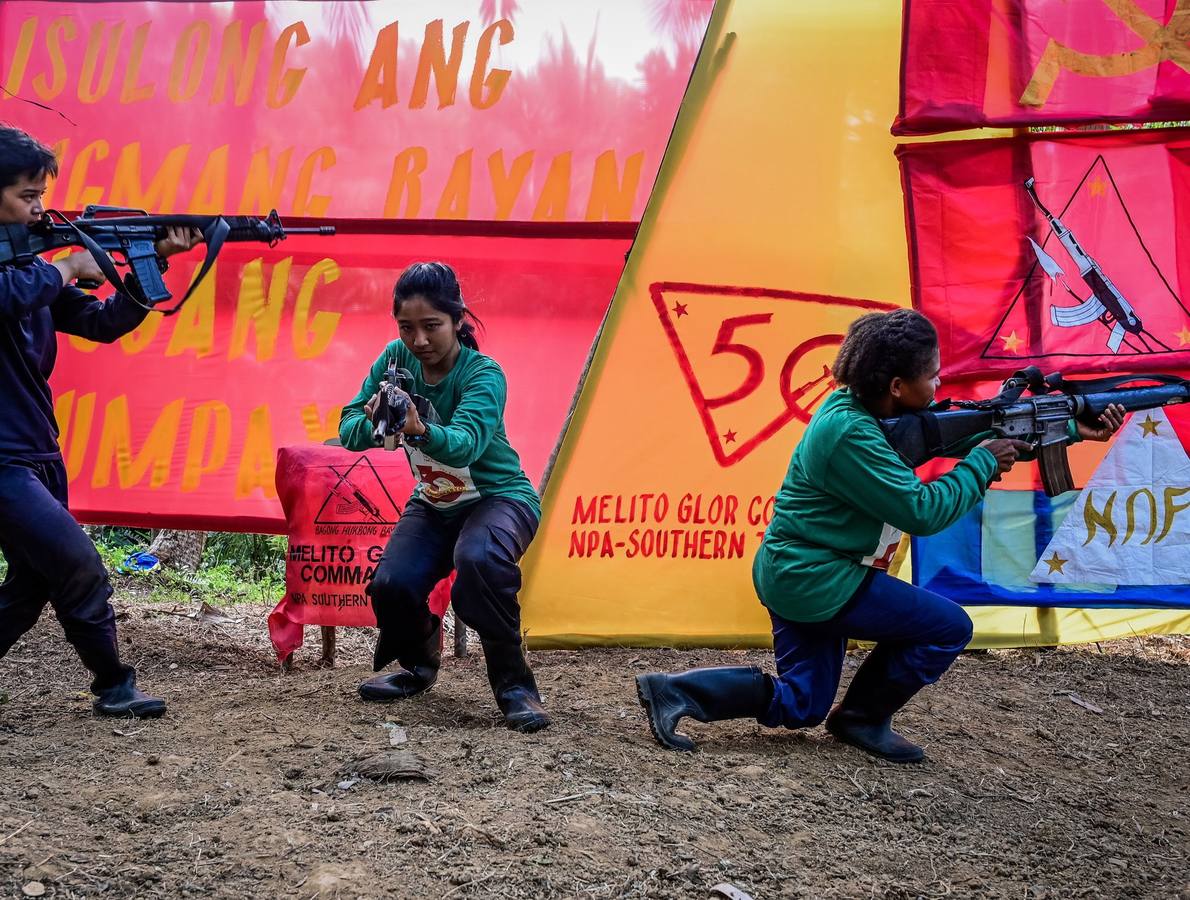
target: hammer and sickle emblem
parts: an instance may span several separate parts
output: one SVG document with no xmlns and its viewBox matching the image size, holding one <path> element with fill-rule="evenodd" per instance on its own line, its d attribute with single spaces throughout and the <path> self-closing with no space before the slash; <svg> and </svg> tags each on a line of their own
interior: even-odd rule
<svg viewBox="0 0 1190 900">
<path fill-rule="evenodd" d="M 1172 61 L 1186 72 L 1190 71 L 1190 0 L 1178 0 L 1168 22 L 1164 25 L 1139 8 L 1135 0 L 1101 0 L 1117 18 L 1146 42 L 1144 46 L 1134 50 L 1101 56 L 1077 51 L 1050 38 L 1029 82 L 1019 100 L 1021 106 L 1039 108 L 1044 106 L 1061 72 L 1066 71 L 1083 76 L 1108 78 L 1134 74 L 1165 61 Z"/>
</svg>

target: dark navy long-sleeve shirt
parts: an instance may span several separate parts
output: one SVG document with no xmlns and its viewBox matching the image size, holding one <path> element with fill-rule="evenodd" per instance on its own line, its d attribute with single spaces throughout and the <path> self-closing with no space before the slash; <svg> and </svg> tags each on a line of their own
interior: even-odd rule
<svg viewBox="0 0 1190 900">
<path fill-rule="evenodd" d="M 57 423 L 54 416 L 52 396 L 48 382 L 57 356 L 57 331 L 108 344 L 141 324 L 148 312 L 120 292 L 100 302 L 72 285 L 65 285 L 57 269 L 39 258 L 26 266 L 0 266 L 0 459 L 51 460 L 59 455 Z"/>
</svg>

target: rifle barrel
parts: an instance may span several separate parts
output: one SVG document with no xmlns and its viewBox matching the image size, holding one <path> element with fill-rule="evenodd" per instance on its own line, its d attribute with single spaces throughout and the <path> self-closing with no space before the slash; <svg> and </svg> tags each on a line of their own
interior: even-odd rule
<svg viewBox="0 0 1190 900">
<path fill-rule="evenodd" d="M 1087 415 L 1096 416 L 1100 414 L 1111 404 L 1118 404 L 1129 412 L 1143 411 L 1160 407 L 1190 402 L 1190 384 L 1169 384 L 1130 388 L 1124 388 L 1082 395 L 1078 399 L 1082 401 L 1080 405 Z"/>
<path fill-rule="evenodd" d="M 335 233 L 335 226 L 318 226 L 314 227 L 300 227 L 292 228 L 286 227 L 285 230 L 286 235 L 299 234 L 313 234 L 325 236 L 333 236 Z"/>
</svg>

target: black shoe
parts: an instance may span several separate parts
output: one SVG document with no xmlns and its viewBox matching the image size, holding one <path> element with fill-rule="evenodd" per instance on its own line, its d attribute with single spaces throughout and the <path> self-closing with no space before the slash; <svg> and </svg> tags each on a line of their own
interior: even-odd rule
<svg viewBox="0 0 1190 900">
<path fill-rule="evenodd" d="M 549 726 L 551 721 L 542 704 L 535 679 L 526 661 L 521 644 L 499 644 L 481 641 L 483 647 L 490 683 L 498 706 L 508 728 L 523 733 L 533 733 Z"/>
<path fill-rule="evenodd" d="M 688 716 L 702 722 L 741 718 L 760 718 L 768 708 L 772 695 L 770 679 L 759 667 L 736 667 L 701 668 L 674 675 L 655 673 L 637 676 L 636 681 L 639 700 L 646 711 L 650 730 L 661 745 L 671 750 L 692 751 L 696 748 L 693 741 L 675 730 L 681 718 Z"/>
<path fill-rule="evenodd" d="M 921 688 L 922 684 L 906 684 L 887 679 L 883 664 L 869 656 L 854 677 L 843 700 L 826 719 L 826 729 L 838 739 L 870 754 L 892 762 L 905 763 L 921 761 L 924 757 L 923 749 L 891 729 L 891 719 Z"/>
<path fill-rule="evenodd" d="M 435 684 L 438 674 L 437 666 L 416 666 L 411 670 L 404 670 L 377 676 L 359 685 L 358 692 L 361 698 L 366 701 L 387 703 L 392 701 L 412 698 L 426 692 Z"/>
<path fill-rule="evenodd" d="M 921 761 L 924 757 L 923 749 L 905 738 L 891 728 L 891 717 L 874 722 L 859 711 L 839 707 L 828 716 L 824 727 L 839 740 L 856 747 L 874 756 L 896 763 L 912 763 Z"/>
<path fill-rule="evenodd" d="M 113 717 L 136 718 L 155 718 L 163 716 L 167 708 L 164 700 L 146 695 L 135 687 L 135 675 L 129 673 L 122 682 L 111 687 L 96 690 L 97 698 L 92 705 L 96 715 Z"/>
</svg>

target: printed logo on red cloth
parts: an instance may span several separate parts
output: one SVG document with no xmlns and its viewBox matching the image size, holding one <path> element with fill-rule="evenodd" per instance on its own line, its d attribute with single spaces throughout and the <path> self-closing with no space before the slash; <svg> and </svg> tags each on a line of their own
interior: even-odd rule
<svg viewBox="0 0 1190 900">
<path fill-rule="evenodd" d="M 984 126 L 1186 120 L 1190 107 L 1190 3 L 1183 0 L 905 0 L 904 8 L 900 108 L 892 129 L 894 134 L 922 134 Z"/>
<path fill-rule="evenodd" d="M 361 456 L 349 466 L 329 466 L 335 479 L 314 519 L 316 525 L 394 525 L 400 517 L 400 512 L 395 502 L 368 458 Z"/>
<path fill-rule="evenodd" d="M 1190 130 L 1167 129 L 1087 134 L 1032 134 L 1006 139 L 920 143 L 898 147 L 906 195 L 913 303 L 938 326 L 944 378 L 1000 378 L 1030 363 L 1068 375 L 1115 372 L 1179 372 L 1190 364 L 1190 242 L 1185 225 L 1190 215 Z"/>
<path fill-rule="evenodd" d="M 1025 355 L 1038 359 L 1060 353 L 1072 356 L 1121 356 L 1185 352 L 1190 313 L 1149 250 L 1154 235 L 1144 237 L 1103 155 L 1097 157 L 1059 209 L 1046 218 L 1047 207 L 1039 206 L 1044 232 L 1035 239 L 1026 235 L 1035 262 L 981 353 L 984 359 L 1018 360 Z"/>
<path fill-rule="evenodd" d="M 277 454 L 277 491 L 286 516 L 288 542 L 285 571 L 285 595 L 268 618 L 269 631 L 279 659 L 284 659 L 302 645 L 305 625 L 336 626 L 374 626 L 376 622 L 367 590 L 382 559 L 392 533 L 414 485 L 405 454 L 374 449 L 360 455 L 342 448 L 318 444 L 282 447 Z M 437 584 L 428 601 L 432 613 L 441 616 L 447 608 L 452 576 Z"/>
</svg>

